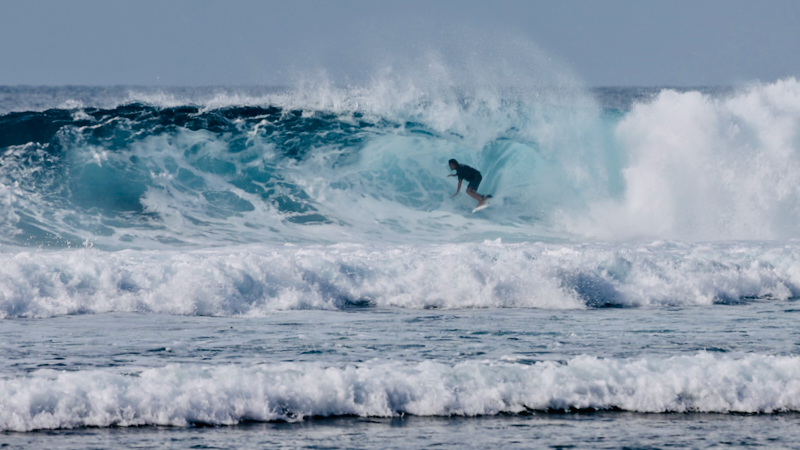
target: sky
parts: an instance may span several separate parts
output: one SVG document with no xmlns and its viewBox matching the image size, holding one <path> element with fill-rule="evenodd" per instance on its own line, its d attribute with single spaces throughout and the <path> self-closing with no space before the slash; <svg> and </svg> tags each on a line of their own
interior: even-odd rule
<svg viewBox="0 0 800 450">
<path fill-rule="evenodd" d="M 431 50 L 452 60 L 468 54 L 490 66 L 508 60 L 531 58 L 531 52 L 518 52 L 520 39 L 542 55 L 525 62 L 530 67 L 552 59 L 588 86 L 699 86 L 730 85 L 800 76 L 800 0 L 406 0 L 342 0 L 334 1 L 312 0 L 134 0 L 0 0 L 0 85 L 265 86 L 290 84 L 304 74 L 322 70 L 334 79 L 355 82 L 368 78 L 385 63 L 413 59 Z"/>
</svg>

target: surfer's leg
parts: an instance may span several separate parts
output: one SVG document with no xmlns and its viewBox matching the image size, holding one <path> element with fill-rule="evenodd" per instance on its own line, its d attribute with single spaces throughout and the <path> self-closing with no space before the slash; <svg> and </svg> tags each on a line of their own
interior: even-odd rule
<svg viewBox="0 0 800 450">
<path fill-rule="evenodd" d="M 480 206 L 486 201 L 486 197 L 481 195 L 477 193 L 477 189 L 481 181 L 481 177 L 476 180 L 473 180 L 469 183 L 466 191 L 468 195 L 469 195 L 475 199 L 479 202 L 478 206 Z"/>
<path fill-rule="evenodd" d="M 473 189 L 468 187 L 466 191 L 468 195 L 475 199 L 479 202 L 477 206 L 480 206 L 486 202 L 487 198 L 487 197 L 479 194 L 474 190 Z"/>
</svg>

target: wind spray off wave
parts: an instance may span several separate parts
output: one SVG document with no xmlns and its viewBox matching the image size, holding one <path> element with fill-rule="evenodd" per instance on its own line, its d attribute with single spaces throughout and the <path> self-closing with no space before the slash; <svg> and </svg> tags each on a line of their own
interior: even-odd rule
<svg viewBox="0 0 800 450">
<path fill-rule="evenodd" d="M 800 84 L 794 77 L 769 84 L 752 86 L 719 96 L 664 90 L 650 102 L 636 104 L 615 127 L 615 142 L 624 157 L 624 164 L 618 169 L 626 187 L 619 197 L 592 204 L 588 211 L 571 215 L 570 229 L 578 234 L 618 239 L 653 236 L 693 240 L 744 239 L 785 239 L 799 237 L 800 209 Z"/>
</svg>

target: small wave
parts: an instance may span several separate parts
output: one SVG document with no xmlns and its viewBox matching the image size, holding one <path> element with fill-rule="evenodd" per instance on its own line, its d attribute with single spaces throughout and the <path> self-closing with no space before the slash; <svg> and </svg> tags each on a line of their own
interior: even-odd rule
<svg viewBox="0 0 800 450">
<path fill-rule="evenodd" d="M 226 316 L 261 316 L 277 310 L 318 309 L 339 310 L 358 306 L 416 308 L 522 308 L 571 309 L 591 307 L 622 307 L 729 304 L 759 299 L 778 301 L 800 297 L 800 246 L 767 244 L 688 244 L 661 242 L 645 245 L 624 244 L 610 245 L 506 244 L 496 241 L 475 243 L 411 246 L 336 245 L 332 246 L 249 246 L 240 250 L 107 252 L 90 249 L 78 250 L 0 253 L 0 318 L 38 317 L 115 312 L 147 312 L 165 314 Z"/>
<path fill-rule="evenodd" d="M 704 353 L 667 358 L 609 359 L 581 356 L 562 363 L 540 362 L 530 365 L 501 362 L 467 362 L 452 366 L 435 362 L 405 363 L 372 362 L 336 367 L 313 363 L 284 363 L 244 367 L 232 365 L 221 366 L 173 365 L 124 375 L 105 370 L 66 372 L 39 370 L 26 377 L 0 379 L 0 431 L 26 431 L 61 428 L 158 425 L 173 426 L 206 425 L 231 425 L 246 421 L 301 421 L 308 418 L 339 416 L 389 417 L 407 414 L 421 416 L 473 416 L 534 411 L 611 410 L 639 412 L 770 413 L 800 411 L 800 357 L 749 355 L 737 359 Z"/>
</svg>

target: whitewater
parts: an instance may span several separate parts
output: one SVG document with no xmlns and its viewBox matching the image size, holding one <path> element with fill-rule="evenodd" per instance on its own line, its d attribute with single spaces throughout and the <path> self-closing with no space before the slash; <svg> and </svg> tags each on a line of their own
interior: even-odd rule
<svg viewBox="0 0 800 450">
<path fill-rule="evenodd" d="M 14 446 L 61 446 L 166 445 L 181 448 L 199 439 L 206 445 L 414 448 L 422 445 L 601 448 L 610 443 L 641 447 L 669 442 L 694 446 L 794 445 L 800 410 L 800 335 L 796 328 L 800 287 L 800 82 L 793 78 L 734 87 L 700 88 L 587 88 L 562 72 L 521 82 L 514 66 L 470 75 L 433 59 L 420 77 L 389 70 L 364 83 L 342 84 L 317 75 L 290 87 L 149 88 L 145 87 L 0 87 L 0 440 Z M 456 191 L 446 162 L 453 157 L 483 173 L 479 193 L 494 195 L 491 208 L 472 214 L 476 201 Z"/>
</svg>

